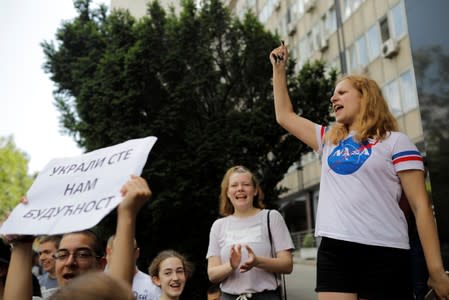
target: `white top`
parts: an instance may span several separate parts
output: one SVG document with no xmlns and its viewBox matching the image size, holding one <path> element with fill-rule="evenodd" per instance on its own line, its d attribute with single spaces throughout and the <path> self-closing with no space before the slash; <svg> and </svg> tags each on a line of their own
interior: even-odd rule
<svg viewBox="0 0 449 300">
<path fill-rule="evenodd" d="M 356 143 L 351 134 L 337 145 L 324 144 L 323 137 L 325 131 L 322 126 L 316 125 L 316 134 L 320 147 L 319 152 L 322 156 L 321 179 L 316 224 L 315 235 L 354 242 L 364 244 L 409 249 L 408 230 L 406 218 L 399 206 L 399 202 L 402 192 L 400 181 L 397 174 L 399 171 L 415 169 L 424 170 L 422 158 L 419 151 L 406 135 L 399 132 L 393 132 L 383 141 L 371 140 L 364 144 Z"/>
<path fill-rule="evenodd" d="M 45 273 L 39 276 L 38 279 L 41 291 L 42 297 L 44 299 L 49 299 L 58 289 L 58 283 L 56 279 L 50 277 L 48 273 L 46 271 Z"/>
<path fill-rule="evenodd" d="M 249 245 L 257 256 L 271 257 L 271 247 L 269 239 L 267 223 L 267 216 L 268 210 L 264 209 L 253 216 L 244 218 L 239 218 L 231 215 L 223 218 L 217 219 L 211 227 L 208 251 L 206 257 L 219 256 L 222 262 L 229 261 L 230 247 L 235 244 Z M 244 273 L 240 273 L 238 268 L 221 283 L 221 290 L 226 293 L 232 294 L 236 294 L 260 292 L 264 290 L 273 290 L 277 288 L 278 284 L 275 280 L 274 274 L 258 268 L 254 268 Z M 290 250 L 294 248 L 290 234 L 284 220 L 279 212 L 275 210 L 271 210 L 270 217 L 270 226 L 275 252 L 286 250 Z M 242 246 L 242 265 L 248 258 L 247 251 Z"/>
<path fill-rule="evenodd" d="M 133 294 L 136 300 L 159 300 L 161 295 L 161 289 L 156 285 L 152 281 L 150 276 L 138 270 L 134 276 L 133 281 L 132 288 Z M 33 296 L 32 300 L 44 300 L 48 298 L 42 297 Z M 53 292 L 54 293 L 59 288 L 55 288 Z"/>
<path fill-rule="evenodd" d="M 161 289 L 156 285 L 152 282 L 151 277 L 147 274 L 143 273 L 142 271 L 138 270 L 136 274 L 134 275 L 133 282 L 132 286 L 133 294 L 136 300 L 159 300 L 161 295 Z"/>
</svg>

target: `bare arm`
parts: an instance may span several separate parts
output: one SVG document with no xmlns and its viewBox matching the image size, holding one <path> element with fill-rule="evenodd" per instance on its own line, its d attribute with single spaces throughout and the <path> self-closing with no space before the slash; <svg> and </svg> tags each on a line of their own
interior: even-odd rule
<svg viewBox="0 0 449 300">
<path fill-rule="evenodd" d="M 125 281 L 132 285 L 133 275 L 135 270 L 134 253 L 134 242 L 136 219 L 139 210 L 150 198 L 152 194 L 146 182 L 142 177 L 132 176 L 130 180 L 122 187 L 121 191 L 123 198 L 117 209 L 117 224 L 116 233 L 114 241 L 114 249 L 111 255 L 111 261 L 108 272 L 111 276 Z"/>
<path fill-rule="evenodd" d="M 268 272 L 273 273 L 290 274 L 293 269 L 293 262 L 292 255 L 291 251 L 287 250 L 280 251 L 276 253 L 276 258 L 260 256 L 256 256 L 253 251 L 249 246 L 246 246 L 249 255 L 249 259 L 240 267 L 240 271 L 245 272 L 249 270 L 254 267 L 262 269 Z"/>
<path fill-rule="evenodd" d="M 271 273 L 277 273 L 290 274 L 293 269 L 293 260 L 291 251 L 287 250 L 280 251 L 276 254 L 276 258 L 259 256 L 256 256 L 253 251 L 249 246 L 245 246 L 248 252 L 249 256 L 248 260 L 241 265 L 239 269 L 241 273 L 248 271 L 254 267 L 259 268 Z M 230 276 L 239 265 L 240 258 L 222 264 L 220 257 L 214 256 L 208 259 L 208 270 L 209 280 L 214 283 L 218 283 Z"/>
<path fill-rule="evenodd" d="M 220 257 L 216 256 L 213 256 L 208 258 L 208 274 L 209 280 L 213 283 L 219 283 L 224 280 L 228 277 L 234 272 L 234 268 L 231 266 L 230 262 L 224 263 L 222 265 Z"/>
<path fill-rule="evenodd" d="M 270 58 L 273 68 L 273 89 L 276 119 L 279 124 L 290 133 L 295 136 L 314 150 L 318 150 L 318 144 L 315 135 L 315 124 L 309 120 L 298 115 L 294 112 L 288 92 L 286 74 L 285 68 L 288 57 L 288 51 L 286 45 L 282 45 L 274 50 L 270 53 Z M 279 56 L 284 58 L 276 63 L 275 56 Z"/>
<path fill-rule="evenodd" d="M 410 204 L 412 210 L 415 216 L 419 235 L 422 245 L 426 262 L 430 277 L 428 282 L 440 297 L 449 297 L 449 277 L 444 272 L 444 268 L 441 255 L 440 246 L 436 225 L 433 214 L 430 201 L 425 188 L 424 173 L 418 169 L 399 172 L 401 184 Z"/>
<path fill-rule="evenodd" d="M 214 283 L 218 283 L 224 280 L 231 275 L 234 271 L 239 265 L 241 261 L 241 245 L 233 245 L 230 250 L 230 261 L 222 263 L 220 256 L 215 256 L 209 257 L 208 262 L 208 272 L 209 280 Z"/>
<path fill-rule="evenodd" d="M 32 267 L 32 241 L 19 241 L 14 243 L 14 246 L 12 250 L 11 257 L 6 280 L 4 295 L 4 300 L 30 300 L 32 297 L 32 275 L 31 271 Z"/>
</svg>

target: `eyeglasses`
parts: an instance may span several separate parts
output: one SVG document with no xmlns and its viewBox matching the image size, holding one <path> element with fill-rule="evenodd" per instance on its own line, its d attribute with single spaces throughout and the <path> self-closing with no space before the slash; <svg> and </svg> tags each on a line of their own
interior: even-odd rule
<svg viewBox="0 0 449 300">
<path fill-rule="evenodd" d="M 80 249 L 76 249 L 74 252 L 70 252 L 67 250 L 59 250 L 53 255 L 54 259 L 62 262 L 67 261 L 71 254 L 76 262 L 83 262 L 87 261 L 92 257 L 94 257 L 98 259 L 102 257 L 101 256 L 97 256 L 91 249 L 87 248 L 78 248 Z"/>
</svg>

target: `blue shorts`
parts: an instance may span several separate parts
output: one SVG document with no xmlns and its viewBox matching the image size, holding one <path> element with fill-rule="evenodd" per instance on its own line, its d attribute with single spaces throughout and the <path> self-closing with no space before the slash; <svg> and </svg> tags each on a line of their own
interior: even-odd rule
<svg viewBox="0 0 449 300">
<path fill-rule="evenodd" d="M 410 258 L 409 250 L 394 248 L 367 245 L 323 237 L 318 251 L 317 264 L 316 292 L 330 292 L 353 293 L 359 295 L 357 297 L 372 300 L 378 300 L 399 299 L 403 300 L 414 299 L 411 279 L 410 274 Z"/>
</svg>

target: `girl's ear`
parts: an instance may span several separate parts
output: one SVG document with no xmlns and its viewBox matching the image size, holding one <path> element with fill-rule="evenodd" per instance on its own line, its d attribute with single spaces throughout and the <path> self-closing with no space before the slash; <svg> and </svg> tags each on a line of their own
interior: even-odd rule
<svg viewBox="0 0 449 300">
<path fill-rule="evenodd" d="M 158 286 L 160 287 L 161 286 L 159 277 L 157 276 L 152 276 L 151 278 L 153 283 Z"/>
</svg>

